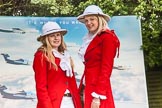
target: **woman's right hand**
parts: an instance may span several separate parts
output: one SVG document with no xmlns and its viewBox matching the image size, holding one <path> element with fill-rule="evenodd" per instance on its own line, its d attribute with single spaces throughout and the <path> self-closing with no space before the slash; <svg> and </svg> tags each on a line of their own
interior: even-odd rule
<svg viewBox="0 0 162 108">
<path fill-rule="evenodd" d="M 99 108 L 100 106 L 100 99 L 98 98 L 94 98 L 92 99 L 91 108 Z"/>
</svg>

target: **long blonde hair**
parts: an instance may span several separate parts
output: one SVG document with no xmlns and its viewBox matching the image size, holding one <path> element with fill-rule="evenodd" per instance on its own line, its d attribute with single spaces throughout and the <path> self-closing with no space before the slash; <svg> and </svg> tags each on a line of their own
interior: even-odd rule
<svg viewBox="0 0 162 108">
<path fill-rule="evenodd" d="M 50 43 L 49 44 L 48 35 L 44 36 L 38 40 L 43 44 L 37 49 L 43 52 L 49 63 L 50 62 L 51 63 L 53 67 L 54 67 L 57 71 L 58 67 L 55 62 L 55 57 L 53 56 L 52 49 L 53 49 Z M 58 48 L 58 52 L 63 53 L 64 53 L 65 50 L 67 50 L 67 47 L 64 41 L 63 36 L 62 34 L 61 39 L 61 44 Z M 70 60 L 72 69 L 74 68 L 74 64 L 72 59 L 70 56 Z M 51 68 L 51 65 L 50 66 Z"/>
<path fill-rule="evenodd" d="M 97 19 L 98 17 L 98 21 L 99 23 L 98 28 L 96 32 L 96 34 L 99 34 L 103 31 L 107 29 L 109 29 L 108 24 L 104 17 L 100 16 L 101 15 L 96 15 Z"/>
</svg>

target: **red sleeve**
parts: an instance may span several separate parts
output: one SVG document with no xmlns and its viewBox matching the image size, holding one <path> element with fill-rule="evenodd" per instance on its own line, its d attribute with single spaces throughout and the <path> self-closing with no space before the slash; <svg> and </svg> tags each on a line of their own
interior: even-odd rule
<svg viewBox="0 0 162 108">
<path fill-rule="evenodd" d="M 114 56 L 115 58 L 117 48 L 114 36 L 112 34 L 108 33 L 103 33 L 101 37 L 103 38 L 102 45 L 102 53 L 101 58 L 102 56 L 101 63 L 101 68 L 98 81 L 97 84 L 96 90 L 95 92 L 100 95 L 106 95 L 106 91 L 107 92 L 105 88 L 107 88 L 111 90 L 110 79 L 110 78 L 112 71 L 114 60 Z"/>
<path fill-rule="evenodd" d="M 50 99 L 48 95 L 47 88 L 47 61 L 42 52 L 40 52 L 40 51 L 36 53 L 34 59 L 33 63 L 33 67 L 35 74 L 36 90 L 37 94 L 38 102 L 42 107 L 43 108 L 52 108 L 52 105 Z"/>
</svg>

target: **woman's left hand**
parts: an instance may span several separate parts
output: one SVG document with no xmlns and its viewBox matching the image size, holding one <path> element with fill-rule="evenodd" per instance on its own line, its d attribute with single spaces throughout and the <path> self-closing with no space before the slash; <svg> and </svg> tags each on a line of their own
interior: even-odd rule
<svg viewBox="0 0 162 108">
<path fill-rule="evenodd" d="M 94 98 L 92 99 L 91 108 L 99 108 L 100 106 L 100 99 L 98 98 Z"/>
</svg>

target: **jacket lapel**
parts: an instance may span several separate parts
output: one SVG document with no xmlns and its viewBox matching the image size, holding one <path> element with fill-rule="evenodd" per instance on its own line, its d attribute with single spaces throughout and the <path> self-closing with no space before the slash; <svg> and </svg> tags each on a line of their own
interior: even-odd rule
<svg viewBox="0 0 162 108">
<path fill-rule="evenodd" d="M 102 42 L 102 38 L 101 40 L 100 35 L 96 35 L 92 41 L 90 43 L 86 50 L 85 56 L 89 51 L 90 51 L 100 44 Z"/>
</svg>

